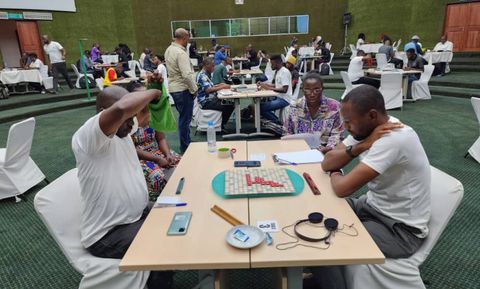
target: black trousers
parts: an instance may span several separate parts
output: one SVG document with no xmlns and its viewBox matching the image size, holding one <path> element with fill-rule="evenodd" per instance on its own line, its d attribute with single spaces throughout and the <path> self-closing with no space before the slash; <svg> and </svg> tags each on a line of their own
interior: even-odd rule
<svg viewBox="0 0 480 289">
<path fill-rule="evenodd" d="M 53 79 L 53 87 L 55 91 L 57 90 L 58 86 L 58 81 L 60 73 L 63 76 L 67 83 L 71 90 L 72 88 L 73 90 L 74 86 L 70 78 L 67 71 L 67 67 L 65 62 L 62 62 L 58 63 L 54 63 L 51 65 L 52 69 Z"/>
<path fill-rule="evenodd" d="M 222 127 L 227 123 L 234 109 L 234 105 L 232 104 L 222 104 L 222 100 L 215 98 L 216 99 L 206 101 L 202 105 L 201 103 L 201 108 L 207 110 L 212 110 L 221 111 L 222 113 Z"/>
<path fill-rule="evenodd" d="M 365 84 L 370 85 L 378 89 L 380 86 L 380 80 L 368 77 L 362 77 L 357 80 L 357 81 L 351 83 L 354 84 Z"/>
<path fill-rule="evenodd" d="M 136 235 L 142 225 L 150 210 L 149 208 L 146 208 L 139 220 L 133 223 L 117 226 L 110 231 L 98 241 L 86 249 L 94 256 L 104 258 L 122 259 Z M 171 289 L 173 286 L 173 279 L 174 271 L 151 271 L 147 283 L 148 289 Z"/>
</svg>

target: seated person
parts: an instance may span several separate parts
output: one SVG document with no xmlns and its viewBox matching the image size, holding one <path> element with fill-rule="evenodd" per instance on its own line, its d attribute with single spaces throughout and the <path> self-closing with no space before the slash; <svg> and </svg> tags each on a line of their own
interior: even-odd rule
<svg viewBox="0 0 480 289">
<path fill-rule="evenodd" d="M 36 53 L 30 53 L 28 56 L 29 60 L 30 58 L 30 63 L 28 67 L 26 68 L 31 69 L 39 69 L 41 74 L 42 72 L 41 68 L 45 65 L 44 64 L 38 57 Z M 29 85 L 35 90 L 40 91 L 43 93 L 45 93 L 45 89 L 43 88 L 41 83 L 35 82 L 29 82 Z M 48 77 L 48 73 L 47 71 L 47 75 L 42 75 L 42 77 Z"/>
<path fill-rule="evenodd" d="M 218 48 L 217 46 L 217 51 L 215 52 L 214 61 L 214 65 L 218 65 L 219 64 L 224 60 L 227 58 L 226 52 L 225 52 L 226 50 L 224 46 L 219 46 Z"/>
<path fill-rule="evenodd" d="M 103 69 L 99 69 L 95 68 L 94 63 L 92 60 L 91 56 L 91 52 L 89 50 L 85 50 L 84 53 L 83 60 L 85 64 L 86 72 L 88 74 L 92 74 L 96 80 L 96 78 L 104 77 Z M 77 69 L 78 67 L 80 73 L 83 74 L 84 70 L 82 64 L 80 60 L 78 60 L 77 63 Z"/>
<path fill-rule="evenodd" d="M 386 55 L 387 61 L 388 63 L 392 63 L 394 64 L 396 68 L 402 68 L 403 66 L 403 61 L 399 59 L 395 58 L 395 53 L 392 46 L 391 45 L 391 40 L 388 38 L 384 37 L 383 45 L 379 48 L 378 53 L 381 53 Z"/>
<path fill-rule="evenodd" d="M 275 123 L 279 123 L 279 118 L 275 115 L 275 111 L 283 108 L 288 106 L 292 100 L 292 78 L 291 74 L 289 70 L 283 66 L 283 62 L 280 55 L 273 55 L 270 59 L 272 68 L 274 72 L 274 77 L 271 82 L 258 82 L 257 85 L 260 89 L 272 90 L 278 93 L 278 96 L 270 100 L 261 103 L 260 108 L 261 116 L 270 121 Z"/>
<path fill-rule="evenodd" d="M 103 59 L 102 61 L 101 56 L 100 44 L 98 43 L 94 43 L 91 50 L 91 58 L 93 62 L 99 63 L 103 63 Z"/>
<path fill-rule="evenodd" d="M 232 80 L 230 79 L 230 75 L 235 71 L 233 70 L 228 71 L 227 67 L 231 67 L 232 65 L 232 59 L 228 57 L 227 58 L 223 60 L 220 64 L 216 65 L 215 66 L 212 76 L 212 81 L 214 85 L 221 84 L 221 83 L 232 84 Z"/>
<path fill-rule="evenodd" d="M 403 69 L 409 71 L 414 70 L 419 71 L 419 73 L 413 74 L 408 74 L 408 85 L 407 98 L 411 98 L 411 90 L 412 82 L 418 80 L 421 74 L 421 73 L 424 69 L 424 60 L 420 55 L 416 54 L 414 49 L 410 48 L 406 53 L 408 61 L 407 66 Z"/>
<path fill-rule="evenodd" d="M 144 177 L 132 139 L 129 135 L 134 125 L 133 117 L 152 101 L 156 100 L 163 94 L 158 90 L 152 90 L 130 93 L 125 89 L 119 86 L 109 86 L 99 93 L 96 100 L 96 106 L 97 114 L 89 119 L 77 130 L 72 139 L 72 149 L 74 153 L 78 170 L 78 175 L 81 191 L 81 217 L 80 221 L 81 235 L 81 244 L 95 257 L 121 259 L 124 255 L 138 232 L 149 212 L 148 192 Z M 173 272 L 166 272 L 152 271 L 147 281 L 148 288 L 157 288 L 168 289 L 173 287 Z"/>
<path fill-rule="evenodd" d="M 366 38 L 365 33 L 359 33 L 357 39 L 358 37 L 356 44 L 356 48 L 359 49 L 361 45 L 365 44 L 366 43 L 365 40 Z"/>
<path fill-rule="evenodd" d="M 438 52 L 443 52 L 448 51 L 452 52 L 453 50 L 453 43 L 447 40 L 447 36 L 443 35 L 441 38 L 440 42 L 436 44 L 433 50 L 433 51 Z M 447 62 L 441 62 L 437 64 L 435 64 L 435 70 L 436 70 L 434 74 L 437 75 L 444 76 L 446 72 L 446 70 Z"/>
<path fill-rule="evenodd" d="M 363 50 L 357 50 L 357 56 L 351 59 L 348 69 L 348 75 L 353 85 L 354 84 L 365 84 L 370 85 L 378 89 L 380 86 L 380 80 L 364 76 L 363 65 L 363 61 L 367 59 L 371 59 L 370 55 L 366 55 Z"/>
<path fill-rule="evenodd" d="M 300 77 L 298 69 L 296 64 L 297 60 L 294 56 L 291 55 L 287 60 L 285 64 L 285 67 L 289 70 L 291 74 L 292 84 L 292 92 L 295 91 L 296 87 Z"/>
<path fill-rule="evenodd" d="M 119 61 L 116 66 L 115 69 L 118 78 L 128 78 L 128 75 L 124 72 L 130 70 L 128 66 L 128 60 L 129 62 L 132 58 L 131 57 L 131 53 L 128 47 L 129 46 L 127 46 L 123 44 L 119 44 L 119 46 L 115 48 L 115 52 L 118 56 Z"/>
<path fill-rule="evenodd" d="M 32 55 L 26 52 L 23 52 L 21 57 L 20 60 L 20 67 L 26 69 L 24 68 L 29 68 L 30 65 L 32 61 L 31 56 Z"/>
<path fill-rule="evenodd" d="M 200 66 L 201 66 L 203 59 L 203 57 L 199 54 L 197 52 L 197 46 L 196 41 L 192 40 L 191 41 L 189 48 L 189 57 L 195 59 L 197 59 L 199 67 Z"/>
<path fill-rule="evenodd" d="M 150 49 L 148 48 L 144 48 L 144 49 L 139 58 L 139 62 L 142 66 L 144 63 L 145 57 L 147 54 L 150 55 L 152 53 Z"/>
<path fill-rule="evenodd" d="M 248 60 L 243 66 L 246 68 L 244 69 L 249 69 L 252 67 L 259 66 L 260 64 L 258 56 L 256 50 L 252 47 L 249 49 L 246 56 Z"/>
<path fill-rule="evenodd" d="M 410 49 L 414 49 L 415 53 L 418 55 L 422 55 L 423 53 L 421 44 L 419 42 L 420 38 L 418 37 L 420 36 L 414 35 L 411 40 L 411 41 L 405 44 L 404 49 L 405 52 Z"/>
<path fill-rule="evenodd" d="M 215 67 L 213 62 L 211 58 L 206 58 L 203 62 L 203 66 L 202 70 L 198 73 L 196 81 L 198 86 L 198 94 L 197 98 L 200 105 L 201 109 L 222 111 L 222 129 L 224 128 L 230 117 L 234 109 L 234 105 L 223 101 L 217 98 L 217 91 L 224 89 L 228 89 L 231 87 L 228 85 L 223 83 L 214 85 L 210 78 L 211 73 L 213 72 Z"/>
<path fill-rule="evenodd" d="M 342 120 L 340 116 L 340 103 L 334 99 L 328 98 L 323 95 L 323 81 L 318 73 L 314 72 L 310 72 L 304 77 L 303 88 L 304 96 L 294 104 L 290 106 L 289 111 L 284 121 L 284 130 L 286 135 L 307 133 L 312 134 L 320 134 L 320 140 L 321 146 L 317 148 L 324 153 L 326 153 L 331 150 L 343 140 L 344 129 Z"/>
<path fill-rule="evenodd" d="M 400 124 L 398 119 L 389 116 L 386 112 L 383 97 L 379 91 L 369 86 L 360 86 L 349 92 L 342 101 L 341 112 L 345 128 L 351 134 L 333 150 L 326 154 L 322 164 L 322 169 L 330 174 L 331 185 L 336 195 L 343 198 L 349 197 L 366 184 L 369 190 L 366 194 L 356 198 L 350 197 L 347 201 L 386 258 L 408 258 L 419 249 L 429 232 L 428 225 L 430 217 L 430 191 L 431 177 L 429 161 L 418 136 L 410 126 Z M 318 288 L 345 288 L 341 283 L 343 278 L 327 278 L 331 276 L 339 276 L 340 267 L 321 267 L 312 269 Z M 358 157 L 360 162 L 345 176 L 341 170 Z M 332 281 L 336 284 L 326 284 Z"/>
<path fill-rule="evenodd" d="M 143 67 L 144 70 L 150 72 L 154 72 L 157 68 L 158 65 L 155 65 L 152 60 L 153 55 L 151 54 L 153 53 L 148 53 L 150 54 L 146 54 L 144 58 Z"/>
<path fill-rule="evenodd" d="M 173 172 L 176 166 L 180 160 L 180 156 L 175 152 L 169 148 L 164 133 L 155 130 L 149 127 L 150 115 L 148 105 L 136 115 L 138 123 L 138 129 L 131 134 L 146 181 L 149 194 L 150 201 L 155 202 L 162 191 Z M 128 84 L 127 89 L 130 92 L 145 91 L 145 87 L 140 81 L 133 81 Z"/>
<path fill-rule="evenodd" d="M 326 42 L 322 40 L 319 41 L 315 48 L 315 55 L 317 55 L 321 56 L 321 58 L 313 61 L 315 61 L 315 66 L 317 70 L 320 70 L 322 62 L 323 63 L 327 63 L 329 62 L 331 58 L 331 54 L 330 50 L 326 47 Z"/>
</svg>

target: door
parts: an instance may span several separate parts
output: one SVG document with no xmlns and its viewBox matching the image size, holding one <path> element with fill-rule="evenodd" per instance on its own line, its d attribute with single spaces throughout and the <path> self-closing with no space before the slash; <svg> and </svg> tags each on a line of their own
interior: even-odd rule
<svg viewBox="0 0 480 289">
<path fill-rule="evenodd" d="M 17 21 L 16 23 L 18 36 L 21 52 L 33 53 L 32 52 L 36 53 L 39 58 L 45 63 L 45 60 L 39 32 L 38 25 L 36 21 Z"/>
<path fill-rule="evenodd" d="M 480 2 L 475 2 L 473 3 L 451 4 L 447 6 L 444 29 L 444 34 L 447 35 L 448 40 L 454 42 L 454 51 L 480 51 Z"/>
</svg>

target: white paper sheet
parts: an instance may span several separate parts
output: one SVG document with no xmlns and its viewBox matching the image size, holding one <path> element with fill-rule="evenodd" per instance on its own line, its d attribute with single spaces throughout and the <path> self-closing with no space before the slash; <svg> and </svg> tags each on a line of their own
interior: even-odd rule
<svg viewBox="0 0 480 289">
<path fill-rule="evenodd" d="M 300 164 L 315 163 L 319 163 L 323 161 L 324 157 L 323 153 L 316 149 L 315 149 L 310 150 L 293 152 L 289 152 L 275 153 L 274 155 L 278 161 L 278 163 L 285 164 L 291 163 Z"/>
<path fill-rule="evenodd" d="M 312 133 L 314 134 L 308 133 L 303 133 L 299 134 L 296 134 L 283 136 L 281 139 L 284 140 L 289 140 L 302 139 L 308 144 L 311 149 L 315 149 L 319 147 L 321 145 L 320 138 L 321 135 L 318 133 Z"/>
</svg>

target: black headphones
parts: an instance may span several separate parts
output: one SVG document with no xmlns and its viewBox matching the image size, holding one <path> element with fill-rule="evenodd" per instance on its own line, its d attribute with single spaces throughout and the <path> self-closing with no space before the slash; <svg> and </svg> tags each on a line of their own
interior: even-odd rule
<svg viewBox="0 0 480 289">
<path fill-rule="evenodd" d="M 336 231 L 338 227 L 338 222 L 336 219 L 330 218 L 323 220 L 323 214 L 317 212 L 308 214 L 308 219 L 303 219 L 296 222 L 294 226 L 294 232 L 297 237 L 305 241 L 312 242 L 318 242 L 325 241 L 326 244 L 330 244 L 328 240 L 332 234 L 332 233 Z M 306 236 L 298 232 L 297 228 L 300 224 L 308 222 L 314 224 L 318 224 L 322 222 L 323 221 L 324 225 L 328 232 L 327 236 L 320 238 L 314 238 Z"/>
</svg>

